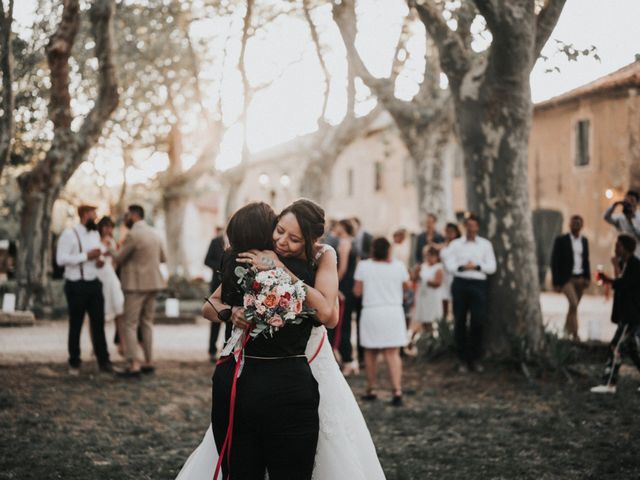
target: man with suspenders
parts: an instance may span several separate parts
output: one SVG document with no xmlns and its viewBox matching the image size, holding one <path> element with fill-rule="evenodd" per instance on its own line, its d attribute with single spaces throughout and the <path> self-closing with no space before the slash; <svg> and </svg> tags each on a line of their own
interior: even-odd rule
<svg viewBox="0 0 640 480">
<path fill-rule="evenodd" d="M 57 263 L 64 268 L 65 285 L 64 289 L 69 311 L 69 332 L 68 336 L 69 370 L 70 375 L 79 375 L 81 363 L 80 352 L 80 336 L 85 314 L 89 315 L 93 348 L 101 371 L 108 372 L 113 371 L 109 356 L 104 328 L 104 301 L 101 283 L 97 276 L 97 270 L 105 264 L 101 259 L 101 244 L 96 223 L 96 207 L 83 205 L 78 208 L 80 223 L 64 231 L 58 241 L 56 256 Z"/>
</svg>

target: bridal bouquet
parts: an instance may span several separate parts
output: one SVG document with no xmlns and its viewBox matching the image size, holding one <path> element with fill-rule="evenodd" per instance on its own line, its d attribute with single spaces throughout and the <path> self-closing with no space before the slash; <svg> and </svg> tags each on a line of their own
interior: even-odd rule
<svg viewBox="0 0 640 480">
<path fill-rule="evenodd" d="M 259 272 L 252 268 L 237 266 L 234 272 L 244 293 L 243 304 L 245 311 L 245 318 L 255 325 L 250 334 L 254 338 L 261 334 L 271 336 L 281 328 L 289 324 L 298 325 L 305 319 L 312 317 L 315 312 L 303 306 L 306 295 L 303 281 L 293 282 L 289 274 L 281 268 L 277 268 Z"/>
</svg>

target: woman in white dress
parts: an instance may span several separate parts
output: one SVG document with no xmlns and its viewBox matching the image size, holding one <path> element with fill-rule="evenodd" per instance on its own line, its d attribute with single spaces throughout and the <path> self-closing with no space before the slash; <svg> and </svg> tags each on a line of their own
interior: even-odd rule
<svg viewBox="0 0 640 480">
<path fill-rule="evenodd" d="M 433 330 L 433 324 L 438 321 L 443 317 L 443 304 L 442 300 L 444 295 L 445 284 L 444 280 L 445 270 L 440 260 L 439 250 L 432 246 L 426 246 L 423 251 L 423 262 L 420 266 L 415 279 L 417 284 L 415 320 L 411 326 L 411 337 L 410 344 L 414 343 L 420 333 L 424 332 L 431 333 Z"/>
<path fill-rule="evenodd" d="M 378 397 L 375 392 L 376 384 L 376 365 L 379 352 L 383 352 L 388 368 L 393 391 L 392 406 L 402 406 L 402 390 L 401 386 L 402 368 L 400 349 L 406 345 L 407 335 L 405 316 L 403 308 L 403 288 L 410 288 L 407 268 L 401 262 L 391 259 L 391 246 L 387 238 L 379 237 L 372 241 L 372 256 L 369 260 L 361 261 L 356 268 L 354 294 L 362 297 L 362 309 L 360 323 L 360 341 L 365 350 L 365 363 L 368 387 L 364 400 L 374 400 Z"/>
<path fill-rule="evenodd" d="M 120 281 L 115 271 L 112 257 L 106 254 L 103 258 L 104 264 L 102 268 L 98 269 L 98 278 L 101 282 L 103 291 L 105 320 L 108 321 L 114 320 L 116 325 L 116 331 L 120 334 L 123 319 L 124 309 L 124 295 L 122 290 Z M 101 239 L 103 252 L 116 251 L 116 243 L 113 237 L 114 222 L 107 215 L 98 222 L 98 230 Z M 118 349 L 121 350 L 121 343 L 118 343 Z"/>
<path fill-rule="evenodd" d="M 364 419 L 351 390 L 337 364 L 324 326 L 313 327 L 305 352 L 313 375 L 317 382 L 320 395 L 319 408 L 319 433 L 312 479 L 317 480 L 330 480 L 346 478 L 356 480 L 381 480 L 385 478 L 372 440 Z M 202 442 L 189 458 L 175 480 L 209 480 L 213 478 L 218 460 L 218 450 L 210 426 Z M 277 254 L 281 256 L 291 256 L 305 247 L 299 227 L 293 216 L 281 216 L 274 232 L 274 239 Z M 317 270 L 316 283 L 322 271 L 329 271 L 336 277 L 336 254 L 333 248 L 315 243 L 311 249 Z M 252 263 L 268 257 L 275 262 L 278 257 L 272 252 L 258 252 L 251 255 Z M 298 200 L 304 209 L 306 200 Z M 214 480 L 223 480 L 221 474 Z M 334 282 L 337 289 L 337 277 Z"/>
</svg>

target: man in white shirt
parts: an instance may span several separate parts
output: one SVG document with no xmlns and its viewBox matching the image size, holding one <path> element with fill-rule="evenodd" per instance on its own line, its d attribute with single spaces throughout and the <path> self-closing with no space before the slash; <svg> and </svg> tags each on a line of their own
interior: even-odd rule
<svg viewBox="0 0 640 480">
<path fill-rule="evenodd" d="M 478 363 L 482 353 L 483 330 L 488 316 L 488 285 L 487 276 L 496 272 L 496 261 L 493 247 L 489 241 L 478 236 L 479 222 L 475 216 L 469 215 L 465 221 L 466 235 L 452 241 L 447 248 L 443 258 L 446 269 L 454 275 L 452 287 L 454 322 L 454 331 L 457 351 L 461 363 L 458 368 L 459 373 L 465 373 L 470 369 L 477 372 L 482 372 L 482 366 Z"/>
<path fill-rule="evenodd" d="M 68 345 L 70 374 L 78 376 L 81 363 L 80 352 L 80 336 L 85 314 L 89 315 L 93 348 L 101 371 L 109 372 L 113 370 L 110 360 L 104 330 L 104 300 L 101 283 L 97 276 L 97 269 L 105 265 L 101 258 L 101 246 L 100 237 L 97 231 L 95 206 L 83 205 L 78 208 L 79 224 L 64 230 L 58 241 L 56 256 L 57 264 L 65 268 L 64 274 L 65 282 L 64 289 L 69 311 L 69 324 Z"/>
<path fill-rule="evenodd" d="M 638 211 L 638 205 L 640 201 L 640 193 L 630 189 L 626 194 L 624 200 L 615 202 L 607 209 L 604 215 L 604 220 L 615 227 L 619 233 L 625 233 L 630 235 L 635 238 L 636 242 L 635 256 L 640 258 L 640 211 Z M 622 206 L 622 214 L 613 214 L 617 206 Z"/>
</svg>

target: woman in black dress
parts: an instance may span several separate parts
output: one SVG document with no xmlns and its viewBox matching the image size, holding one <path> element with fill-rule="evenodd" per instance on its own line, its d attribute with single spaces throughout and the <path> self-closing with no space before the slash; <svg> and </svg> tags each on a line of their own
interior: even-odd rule
<svg viewBox="0 0 640 480">
<path fill-rule="evenodd" d="M 266 470 L 271 480 L 297 479 L 311 479 L 318 434 L 318 408 L 319 396 L 316 382 L 311 373 L 304 352 L 313 325 L 310 320 L 297 325 L 287 325 L 269 338 L 259 335 L 248 342 L 244 351 L 244 365 L 236 386 L 235 403 L 231 401 L 236 362 L 233 356 L 217 366 L 213 379 L 212 425 L 217 447 L 220 452 L 227 440 L 228 444 L 222 459 L 223 477 L 244 480 L 263 480 Z M 209 298 L 220 320 L 229 319 L 236 326 L 243 328 L 248 326 L 241 307 L 243 293 L 239 288 L 234 272 L 240 252 L 273 250 L 272 232 L 278 220 L 270 207 L 263 203 L 254 203 L 241 208 L 230 220 L 227 231 L 231 247 L 223 263 L 222 286 Z M 317 320 L 331 327 L 335 316 L 319 299 L 325 297 L 314 288 L 314 270 L 306 254 L 298 257 L 277 259 L 278 265 L 287 269 L 294 278 L 303 280 L 308 287 L 307 306 L 316 307 Z M 248 254 L 240 261 L 252 263 L 262 269 L 275 266 L 276 260 L 266 254 L 256 257 Z M 233 405 L 234 411 L 230 428 L 230 409 Z"/>
</svg>

